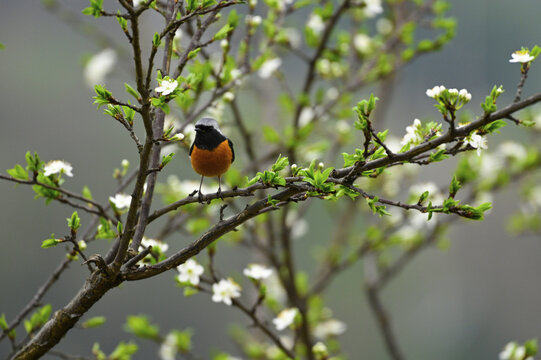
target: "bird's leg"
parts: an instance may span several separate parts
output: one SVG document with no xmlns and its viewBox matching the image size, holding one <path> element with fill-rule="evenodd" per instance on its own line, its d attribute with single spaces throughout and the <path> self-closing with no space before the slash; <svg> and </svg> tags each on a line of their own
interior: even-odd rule
<svg viewBox="0 0 541 360">
<path fill-rule="evenodd" d="M 224 200 L 223 195 L 222 197 L 221 184 L 221 176 L 218 176 L 219 182 L 219 186 L 217 194 L 217 196 L 223 200 Z"/>
<path fill-rule="evenodd" d="M 198 192 L 198 200 L 201 204 L 203 202 L 201 190 L 202 185 L 204 177 L 203 175 L 201 178 L 201 180 Z"/>
</svg>

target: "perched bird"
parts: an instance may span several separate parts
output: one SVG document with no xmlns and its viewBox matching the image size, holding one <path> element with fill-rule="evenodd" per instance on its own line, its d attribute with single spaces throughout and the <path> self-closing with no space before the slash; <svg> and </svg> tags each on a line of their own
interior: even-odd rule
<svg viewBox="0 0 541 360">
<path fill-rule="evenodd" d="M 222 132 L 219 128 L 216 120 L 212 118 L 201 118 L 195 125 L 196 136 L 189 152 L 193 169 L 202 176 L 198 193 L 200 203 L 202 200 L 201 188 L 204 177 L 218 177 L 219 183 L 218 194 L 221 198 L 221 177 L 229 168 L 235 157 L 233 144 Z"/>
</svg>

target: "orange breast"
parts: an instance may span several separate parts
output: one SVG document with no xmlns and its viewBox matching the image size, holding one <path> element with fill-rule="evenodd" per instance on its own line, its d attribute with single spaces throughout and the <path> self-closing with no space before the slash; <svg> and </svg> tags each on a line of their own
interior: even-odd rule
<svg viewBox="0 0 541 360">
<path fill-rule="evenodd" d="M 194 170 L 199 174 L 208 177 L 216 177 L 221 175 L 228 170 L 232 162 L 232 152 L 227 140 L 227 138 L 213 150 L 203 150 L 194 146 L 191 156 L 191 163 Z"/>
</svg>

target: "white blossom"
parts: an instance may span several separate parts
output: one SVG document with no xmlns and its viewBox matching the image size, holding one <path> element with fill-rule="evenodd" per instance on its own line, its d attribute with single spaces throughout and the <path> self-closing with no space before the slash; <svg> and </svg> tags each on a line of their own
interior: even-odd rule
<svg viewBox="0 0 541 360">
<path fill-rule="evenodd" d="M 224 39 L 220 41 L 220 47 L 223 49 L 227 49 L 229 45 L 229 41 L 226 39 Z"/>
<path fill-rule="evenodd" d="M 231 279 L 221 279 L 218 283 L 214 283 L 212 287 L 213 292 L 212 301 L 217 302 L 222 302 L 229 306 L 233 305 L 232 304 L 232 299 L 240 296 L 241 287 Z"/>
<path fill-rule="evenodd" d="M 87 248 L 87 243 L 83 240 L 79 240 L 78 242 L 78 246 L 82 252 L 83 251 Z"/>
<path fill-rule="evenodd" d="M 507 344 L 502 352 L 500 352 L 499 357 L 500 360 L 523 360 L 526 354 L 526 352 L 525 347 L 519 345 L 519 344 L 515 342 L 511 342 Z M 532 360 L 534 359 L 530 356 L 527 360 L 531 358 Z"/>
<path fill-rule="evenodd" d="M 161 344 L 159 352 L 160 359 L 163 360 L 175 360 L 175 357 L 177 353 L 177 338 L 175 334 L 173 333 L 169 333 Z"/>
<path fill-rule="evenodd" d="M 161 81 L 160 86 L 156 87 L 155 90 L 157 93 L 161 93 L 163 96 L 171 94 L 178 86 L 178 82 L 179 81 L 166 78 Z"/>
<path fill-rule="evenodd" d="M 337 88 L 335 87 L 330 87 L 326 92 L 326 96 L 329 100 L 333 101 L 337 99 L 339 99 L 338 98 L 340 94 Z"/>
<path fill-rule="evenodd" d="M 261 16 L 255 15 L 247 15 L 245 19 L 246 23 L 251 26 L 257 26 L 261 24 L 262 20 Z"/>
<path fill-rule="evenodd" d="M 327 59 L 323 58 L 323 59 L 318 60 L 316 66 L 317 70 L 323 75 L 328 75 L 331 71 L 331 62 Z"/>
<path fill-rule="evenodd" d="M 472 97 L 471 93 L 468 92 L 467 89 L 461 89 L 459 92 L 458 96 L 465 102 L 469 102 L 470 101 Z"/>
<path fill-rule="evenodd" d="M 293 0 L 278 0 L 277 3 L 277 9 L 281 11 L 283 11 L 285 9 L 286 5 L 293 3 Z"/>
<path fill-rule="evenodd" d="M 288 41 L 292 48 L 298 48 L 301 44 L 301 40 L 302 38 L 300 34 L 296 28 L 285 28 L 284 31 L 286 35 Z"/>
<path fill-rule="evenodd" d="M 313 31 L 316 35 L 320 35 L 322 33 L 325 28 L 325 24 L 321 16 L 317 14 L 311 14 L 306 25 L 307 27 Z"/>
<path fill-rule="evenodd" d="M 48 162 L 44 167 L 44 176 L 49 176 L 55 174 L 65 174 L 70 177 L 74 176 L 73 175 L 72 172 L 73 168 L 72 168 L 71 164 L 61 160 L 55 160 Z"/>
<path fill-rule="evenodd" d="M 131 195 L 123 194 L 125 193 L 118 193 L 113 197 L 109 197 L 109 201 L 112 202 L 117 209 L 122 209 L 127 208 L 130 206 L 132 198 Z"/>
<path fill-rule="evenodd" d="M 259 70 L 258 71 L 258 75 L 263 79 L 267 79 L 281 66 L 282 62 L 283 61 L 279 58 L 275 58 L 267 60 L 261 65 L 261 66 Z"/>
<path fill-rule="evenodd" d="M 158 249 L 160 253 L 163 253 L 167 251 L 169 247 L 170 246 L 166 243 L 158 240 L 145 237 L 143 237 L 141 241 L 141 245 L 139 249 L 139 251 L 141 251 L 146 248 L 150 246 L 154 249 Z"/>
<path fill-rule="evenodd" d="M 292 324 L 298 312 L 298 308 L 288 308 L 281 311 L 276 318 L 275 317 L 272 321 L 278 331 L 284 330 Z"/>
<path fill-rule="evenodd" d="M 370 52 L 372 45 L 372 41 L 371 39 L 368 35 L 361 33 L 354 35 L 353 42 L 354 46 L 357 51 L 362 54 L 366 54 Z"/>
<path fill-rule="evenodd" d="M 180 133 L 177 133 L 173 135 L 169 140 L 174 141 L 181 141 L 185 138 L 184 134 Z"/>
<path fill-rule="evenodd" d="M 180 43 L 182 38 L 184 34 L 182 30 L 179 27 L 175 32 L 175 34 L 173 40 L 176 44 Z"/>
<path fill-rule="evenodd" d="M 445 86 L 441 85 L 439 86 L 435 86 L 431 89 L 427 89 L 426 91 L 426 95 L 429 97 L 434 98 L 438 97 L 441 93 L 442 92 L 446 89 Z"/>
<path fill-rule="evenodd" d="M 328 350 L 325 344 L 321 342 L 317 342 L 312 348 L 313 353 L 319 356 L 328 356 Z"/>
<path fill-rule="evenodd" d="M 344 120 L 340 120 L 336 122 L 336 129 L 338 133 L 343 134 L 348 134 L 351 130 L 351 128 L 350 123 Z"/>
<path fill-rule="evenodd" d="M 250 264 L 243 270 L 243 274 L 248 277 L 256 280 L 265 279 L 269 277 L 273 274 L 273 270 L 262 265 L 256 264 Z"/>
<path fill-rule="evenodd" d="M 420 233 L 420 230 L 411 225 L 408 224 L 403 226 L 395 232 L 395 235 L 399 236 L 399 237 L 401 241 L 404 246 L 408 246 L 412 244 L 418 237 Z"/>
<path fill-rule="evenodd" d="M 321 339 L 325 339 L 329 337 L 337 336 L 343 334 L 347 330 L 347 326 L 344 322 L 334 319 L 330 319 L 319 323 L 315 326 L 314 331 L 314 336 Z"/>
<path fill-rule="evenodd" d="M 411 144 L 415 145 L 416 144 L 420 143 L 423 139 L 421 135 L 421 123 L 419 119 L 414 119 L 414 121 L 412 125 L 406 127 L 406 135 L 402 138 L 401 143 L 402 145 Z"/>
<path fill-rule="evenodd" d="M 223 98 L 224 100 L 230 102 L 234 100 L 235 96 L 236 95 L 232 92 L 229 91 L 224 93 Z"/>
<path fill-rule="evenodd" d="M 236 68 L 234 69 L 232 69 L 230 73 L 233 80 L 239 80 L 242 74 L 242 71 Z"/>
<path fill-rule="evenodd" d="M 379 19 L 378 19 L 376 23 L 376 28 L 379 33 L 383 35 L 387 35 L 391 33 L 393 29 L 393 23 L 388 19 L 383 17 Z"/>
<path fill-rule="evenodd" d="M 133 5 L 135 8 L 139 6 L 139 5 L 145 1 L 146 0 L 132 0 L 133 4 Z"/>
<path fill-rule="evenodd" d="M 479 173 L 481 178 L 488 180 L 490 182 L 494 181 L 495 177 L 497 176 L 497 173 L 503 169 L 505 165 L 504 159 L 500 156 L 496 156 L 489 153 L 485 153 L 481 159 L 480 171 Z M 475 166 L 480 166 L 476 162 Z"/>
<path fill-rule="evenodd" d="M 304 107 L 301 112 L 299 116 L 299 127 L 303 127 L 309 124 L 313 119 L 315 115 L 315 114 L 314 110 L 310 107 Z"/>
<path fill-rule="evenodd" d="M 512 58 L 508 61 L 511 63 L 527 63 L 535 59 L 534 58 L 534 57 L 529 54 L 529 51 L 525 50 L 520 50 L 515 52 L 511 54 Z"/>
<path fill-rule="evenodd" d="M 170 190 L 176 193 L 176 197 L 180 198 L 184 197 L 198 189 L 200 182 L 195 180 L 186 180 L 180 181 L 176 175 L 170 175 L 167 179 L 167 184 Z M 208 193 L 212 192 L 212 189 L 204 184 L 203 184 L 201 189 L 203 193 Z"/>
<path fill-rule="evenodd" d="M 477 155 L 480 156 L 482 148 L 483 149 L 487 149 L 488 147 L 486 138 L 476 133 L 474 133 L 465 139 L 466 144 L 468 144 L 475 149 L 477 149 Z"/>
<path fill-rule="evenodd" d="M 367 17 L 371 18 L 383 12 L 383 8 L 381 2 L 381 0 L 364 0 L 365 4 L 364 13 Z"/>
<path fill-rule="evenodd" d="M 524 160 L 527 156 L 527 151 L 523 145 L 516 142 L 508 141 L 504 141 L 499 147 L 498 151 L 505 157 L 506 157 L 518 160 Z"/>
<path fill-rule="evenodd" d="M 92 56 L 85 66 L 84 71 L 84 77 L 86 82 L 88 86 L 93 87 L 97 84 L 100 84 L 104 82 L 107 75 L 112 71 L 117 60 L 117 56 L 115 50 L 108 48 Z"/>
<path fill-rule="evenodd" d="M 264 280 L 267 290 L 267 294 L 271 297 L 279 302 L 284 302 L 286 299 L 286 294 L 279 278 L 274 272 L 270 277 Z"/>
<path fill-rule="evenodd" d="M 129 160 L 125 159 L 124 158 L 121 162 L 121 166 L 124 168 L 128 168 L 130 164 Z"/>
<path fill-rule="evenodd" d="M 204 273 L 204 268 L 193 259 L 188 259 L 185 263 L 176 267 L 180 274 L 176 278 L 181 282 L 188 282 L 193 285 L 198 285 L 200 281 L 200 276 Z"/>
<path fill-rule="evenodd" d="M 436 221 L 435 221 L 437 214 L 435 214 L 431 221 L 427 221 L 427 214 L 417 211 L 413 211 L 408 213 L 408 219 L 409 225 L 412 229 L 417 230 L 432 229 L 436 225 Z M 432 200 L 434 204 L 442 204 L 443 200 L 436 202 L 436 200 Z"/>
</svg>

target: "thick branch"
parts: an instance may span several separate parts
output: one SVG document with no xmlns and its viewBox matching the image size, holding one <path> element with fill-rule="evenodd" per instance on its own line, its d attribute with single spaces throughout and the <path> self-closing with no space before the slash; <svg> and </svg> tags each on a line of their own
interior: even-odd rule
<svg viewBox="0 0 541 360">
<path fill-rule="evenodd" d="M 33 359 L 37 359 L 43 355 L 61 340 L 64 335 L 78 322 L 79 318 L 83 316 L 106 292 L 120 283 L 118 280 L 106 277 L 97 269 L 86 281 L 83 287 L 75 297 L 63 308 L 55 312 L 53 316 L 27 344 L 14 356 L 14 360 Z"/>
</svg>

